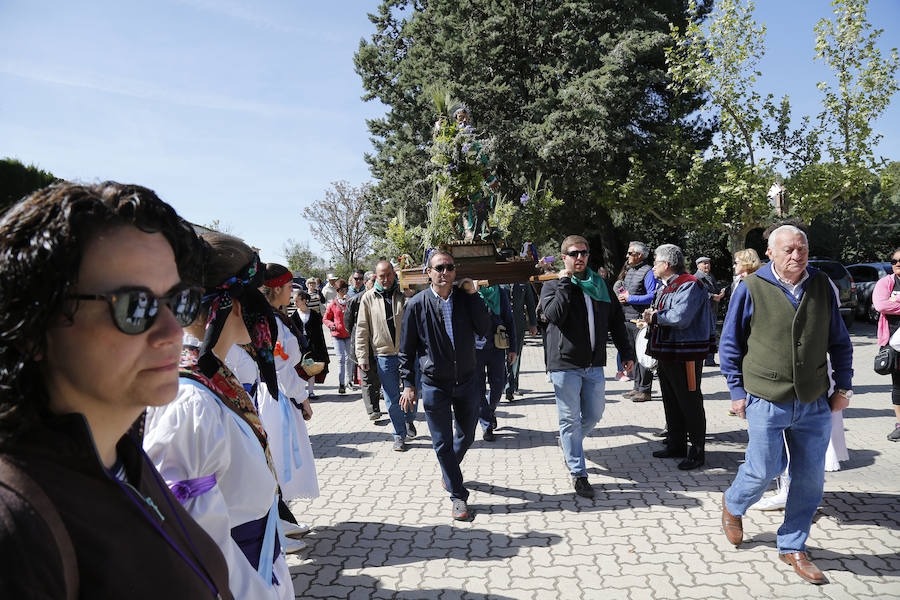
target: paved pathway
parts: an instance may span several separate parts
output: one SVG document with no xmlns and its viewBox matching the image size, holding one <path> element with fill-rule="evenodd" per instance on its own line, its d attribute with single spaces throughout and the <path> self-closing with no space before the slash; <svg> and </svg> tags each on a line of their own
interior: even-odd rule
<svg viewBox="0 0 900 600">
<path fill-rule="evenodd" d="M 389 421 L 369 422 L 358 392 L 337 396 L 335 374 L 329 375 L 310 428 L 322 492 L 320 499 L 292 503 L 293 512 L 313 526 L 306 552 L 289 557 L 297 598 L 507 599 L 568 598 L 658 599 L 665 598 L 900 598 L 900 444 L 885 440 L 893 425 L 888 378 L 875 375 L 871 367 L 875 351 L 873 326 L 857 323 L 853 330 L 856 394 L 844 419 L 850 459 L 840 472 L 826 473 L 825 497 L 808 541 L 810 554 L 831 581 L 818 589 L 800 579 L 776 558 L 775 533 L 783 514 L 754 512 L 745 517 L 745 543 L 736 551 L 720 531 L 720 499 L 742 459 L 746 436 L 744 422 L 727 414 L 730 404 L 724 381 L 717 368 L 705 368 L 703 383 L 708 426 L 707 467 L 693 472 L 678 472 L 674 460 L 653 459 L 649 454 L 660 445 L 653 435 L 664 423 L 656 382 L 653 402 L 637 404 L 621 398 L 630 384 L 607 379 L 607 408 L 603 419 L 585 443 L 590 479 L 598 493 L 594 500 L 575 497 L 556 439 L 556 411 L 550 384 L 545 380 L 539 338 L 527 340 L 521 384 L 528 393 L 515 403 L 501 403 L 497 413 L 500 428 L 495 443 L 483 442 L 479 433 L 462 466 L 476 518 L 468 523 L 453 522 L 423 413 L 418 418 L 419 436 L 406 454 L 391 451 Z"/>
</svg>

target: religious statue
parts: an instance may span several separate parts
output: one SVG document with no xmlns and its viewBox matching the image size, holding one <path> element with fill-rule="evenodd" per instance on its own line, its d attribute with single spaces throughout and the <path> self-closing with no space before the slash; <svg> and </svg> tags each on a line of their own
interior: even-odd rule
<svg viewBox="0 0 900 600">
<path fill-rule="evenodd" d="M 459 215 L 461 235 L 466 242 L 492 240 L 492 232 L 487 218 L 494 206 L 499 182 L 490 169 L 490 152 L 493 140 L 477 138 L 475 129 L 470 123 L 469 109 L 463 105 L 456 105 L 450 112 L 451 120 L 442 114 L 435 124 L 431 150 L 432 162 L 440 167 L 432 176 L 439 188 L 439 192 L 448 198 Z"/>
</svg>

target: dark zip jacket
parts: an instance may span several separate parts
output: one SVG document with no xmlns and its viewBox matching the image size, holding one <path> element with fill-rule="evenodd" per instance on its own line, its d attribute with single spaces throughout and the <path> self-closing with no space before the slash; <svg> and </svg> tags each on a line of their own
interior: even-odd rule
<svg viewBox="0 0 900 600">
<path fill-rule="evenodd" d="M 545 282 L 541 293 L 540 302 L 542 313 L 548 321 L 546 346 L 548 370 L 553 371 L 605 366 L 607 334 L 610 333 L 623 362 L 635 359 L 634 351 L 629 341 L 622 308 L 611 287 L 607 282 L 610 302 L 600 302 L 594 299 L 590 300 L 594 316 L 595 332 L 594 347 L 592 352 L 587 309 L 583 292 L 568 277 Z"/>
<path fill-rule="evenodd" d="M 415 387 L 415 360 L 426 383 L 437 387 L 448 388 L 467 383 L 474 376 L 476 367 L 474 339 L 476 333 L 483 336 L 493 336 L 493 327 L 486 306 L 478 294 L 470 294 L 457 288 L 451 293 L 453 344 L 446 331 L 440 300 L 429 287 L 408 301 L 403 317 L 399 356 L 401 379 L 406 387 Z"/>
<path fill-rule="evenodd" d="M 75 551 L 79 583 L 79 598 L 127 598 L 131 599 L 188 598 L 215 598 L 203 576 L 211 580 L 223 598 L 231 598 L 226 562 L 217 545 L 181 506 L 134 438 L 128 433 L 117 443 L 117 452 L 130 484 L 153 503 L 154 508 L 117 484 L 98 456 L 84 415 L 74 413 L 50 417 L 20 436 L 12 446 L 4 449 L 4 456 L 37 483 L 57 510 Z M 42 516 L 35 512 L 35 507 L 7 487 L 0 486 L 0 598 L 65 598 L 62 561 L 55 541 Z M 173 548 L 156 528 L 155 522 L 180 549 Z M 179 550 L 203 572 L 200 576 L 180 554 Z"/>
</svg>

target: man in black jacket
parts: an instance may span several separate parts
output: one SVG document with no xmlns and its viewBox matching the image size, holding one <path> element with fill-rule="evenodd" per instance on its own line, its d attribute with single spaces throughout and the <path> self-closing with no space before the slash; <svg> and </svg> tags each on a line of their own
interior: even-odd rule
<svg viewBox="0 0 900 600">
<path fill-rule="evenodd" d="M 606 332 L 610 332 L 627 371 L 632 368 L 635 356 L 625 327 L 622 309 L 608 284 L 588 267 L 589 247 L 586 238 L 572 234 L 560 244 L 565 268 L 559 272 L 557 280 L 544 283 L 540 300 L 542 311 L 548 321 L 547 346 L 548 367 L 554 388 L 559 417 L 560 443 L 573 480 L 575 493 L 584 497 L 594 497 L 594 491 L 587 478 L 583 439 L 601 419 L 605 404 L 605 383 L 603 367 L 606 363 Z"/>
<path fill-rule="evenodd" d="M 437 250 L 429 259 L 426 271 L 431 282 L 429 289 L 419 293 L 408 302 L 403 317 L 400 347 L 400 375 L 405 386 L 399 402 L 404 411 L 412 410 L 417 392 L 415 385 L 415 360 L 421 372 L 421 396 L 427 422 L 431 431 L 433 444 L 442 471 L 443 485 L 451 495 L 453 519 L 468 520 L 472 517 L 466 502 L 469 494 L 464 486 L 460 463 L 474 440 L 479 405 L 476 389 L 475 335 L 493 335 L 491 319 L 471 279 L 461 279 L 459 289 L 454 289 L 455 263 L 450 254 Z"/>
</svg>

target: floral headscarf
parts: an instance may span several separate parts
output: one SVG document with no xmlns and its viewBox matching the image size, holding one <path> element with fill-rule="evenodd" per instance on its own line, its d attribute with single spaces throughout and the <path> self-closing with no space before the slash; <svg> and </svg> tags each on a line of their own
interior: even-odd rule
<svg viewBox="0 0 900 600">
<path fill-rule="evenodd" d="M 200 348 L 197 365 L 202 374 L 210 378 L 218 372 L 220 362 L 213 354 L 213 349 L 218 341 L 225 323 L 232 310 L 234 300 L 238 300 L 241 304 L 243 320 L 251 339 L 252 355 L 259 368 L 260 375 L 272 396 L 277 398 L 278 390 L 273 351 L 273 340 L 277 325 L 272 308 L 258 288 L 264 284 L 264 269 L 257 254 L 253 259 L 232 277 L 212 287 L 207 287 L 202 302 L 209 307 L 209 315 L 206 325 L 206 332 Z"/>
</svg>

